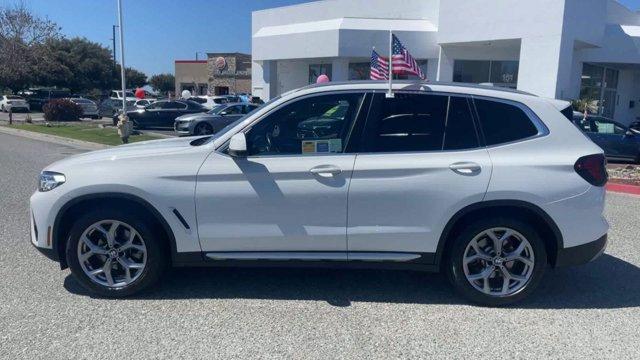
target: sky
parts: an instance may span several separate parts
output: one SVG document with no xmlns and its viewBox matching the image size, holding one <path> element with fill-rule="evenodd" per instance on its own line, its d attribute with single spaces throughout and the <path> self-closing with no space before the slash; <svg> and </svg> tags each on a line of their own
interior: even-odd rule
<svg viewBox="0 0 640 360">
<path fill-rule="evenodd" d="M 311 0 L 122 0 L 123 4 L 125 38 L 125 65 L 133 67 L 144 72 L 149 76 L 159 73 L 173 73 L 175 60 L 195 59 L 197 51 L 200 59 L 204 58 L 206 52 L 251 52 L 251 11 L 308 2 Z M 56 22 L 62 29 L 62 33 L 69 37 L 85 37 L 90 40 L 112 48 L 112 25 L 117 24 L 117 0 L 0 0 L 0 6 L 12 5 L 19 1 L 24 3 L 32 12 Z M 633 10 L 640 10 L 640 0 L 617 0 Z"/>
</svg>

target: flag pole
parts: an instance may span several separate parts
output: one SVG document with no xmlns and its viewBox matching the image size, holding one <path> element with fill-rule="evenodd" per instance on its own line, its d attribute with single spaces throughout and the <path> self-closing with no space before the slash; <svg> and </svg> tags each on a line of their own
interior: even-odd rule
<svg viewBox="0 0 640 360">
<path fill-rule="evenodd" d="M 386 95 L 387 98 L 393 98 L 394 96 L 393 89 L 392 89 L 393 67 L 393 37 L 392 30 L 389 30 L 389 54 L 388 63 L 389 81 L 388 86 L 389 84 L 388 92 Z"/>
</svg>

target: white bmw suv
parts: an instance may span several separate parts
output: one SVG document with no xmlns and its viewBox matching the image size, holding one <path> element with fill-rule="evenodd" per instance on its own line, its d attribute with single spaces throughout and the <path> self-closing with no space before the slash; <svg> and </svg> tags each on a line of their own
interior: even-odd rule
<svg viewBox="0 0 640 360">
<path fill-rule="evenodd" d="M 394 84 L 394 97 L 387 96 L 384 82 L 351 82 L 309 86 L 280 96 L 212 136 L 151 141 L 77 155 L 52 164 L 40 174 L 39 189 L 31 198 L 31 242 L 42 252 L 70 270 L 82 285 L 101 296 L 120 297 L 136 293 L 157 282 L 168 266 L 274 265 L 293 266 L 311 262 L 319 266 L 346 267 L 375 267 L 446 272 L 454 287 L 471 301 L 496 306 L 520 300 L 530 294 L 541 281 L 546 268 L 587 263 L 601 254 L 606 247 L 608 224 L 603 216 L 606 176 L 604 152 L 582 134 L 563 113 L 571 115 L 570 104 L 513 91 L 477 86 L 406 82 Z"/>
</svg>

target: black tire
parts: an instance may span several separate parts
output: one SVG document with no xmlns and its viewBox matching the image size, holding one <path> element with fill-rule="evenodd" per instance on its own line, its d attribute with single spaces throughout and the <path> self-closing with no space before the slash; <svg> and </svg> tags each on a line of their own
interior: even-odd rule
<svg viewBox="0 0 640 360">
<path fill-rule="evenodd" d="M 94 209 L 80 217 L 72 226 L 66 246 L 66 259 L 72 273 L 82 286 L 91 292 L 103 297 L 120 298 L 136 294 L 148 288 L 158 282 L 168 265 L 168 258 L 163 234 L 158 232 L 143 214 L 138 214 L 125 208 L 121 209 L 108 207 L 100 209 Z M 78 258 L 78 244 L 83 233 L 89 226 L 103 220 L 117 220 L 132 226 L 144 240 L 147 253 L 146 263 L 139 276 L 129 284 L 119 287 L 109 287 L 93 281 L 83 270 Z"/>
<path fill-rule="evenodd" d="M 213 134 L 213 128 L 210 124 L 202 122 L 202 123 L 197 124 L 194 129 L 194 135 L 209 135 Z"/>
<path fill-rule="evenodd" d="M 136 120 L 132 120 L 132 125 L 134 130 L 144 130 L 145 128 L 145 127 L 139 124 Z"/>
<path fill-rule="evenodd" d="M 459 231 L 457 236 L 451 240 L 453 241 L 446 256 L 446 273 L 453 287 L 465 298 L 475 303 L 487 306 L 502 306 L 520 301 L 530 295 L 539 284 L 542 279 L 547 263 L 546 247 L 534 227 L 518 219 L 502 217 L 494 218 L 479 219 Z M 523 287 L 512 294 L 500 296 L 486 294 L 472 286 L 470 281 L 464 274 L 463 261 L 467 247 L 473 239 L 484 231 L 492 228 L 507 228 L 512 229 L 523 235 L 532 247 L 534 258 L 534 265 L 530 276 Z"/>
</svg>

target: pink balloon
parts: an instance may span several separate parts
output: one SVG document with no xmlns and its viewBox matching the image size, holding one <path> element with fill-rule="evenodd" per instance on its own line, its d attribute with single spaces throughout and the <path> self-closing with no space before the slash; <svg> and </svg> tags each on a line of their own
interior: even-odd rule
<svg viewBox="0 0 640 360">
<path fill-rule="evenodd" d="M 323 74 L 319 76 L 318 75 L 317 82 L 318 84 L 331 82 L 328 76 L 324 74 Z"/>
</svg>

